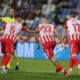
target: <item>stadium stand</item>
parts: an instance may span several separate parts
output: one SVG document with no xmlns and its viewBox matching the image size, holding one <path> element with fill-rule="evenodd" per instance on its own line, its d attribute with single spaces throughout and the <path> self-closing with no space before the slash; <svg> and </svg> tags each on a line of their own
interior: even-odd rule
<svg viewBox="0 0 80 80">
<path fill-rule="evenodd" d="M 64 24 L 67 19 L 68 13 L 72 12 L 70 11 L 74 11 L 79 15 L 77 16 L 79 20 L 80 18 L 79 14 L 80 12 L 80 8 L 79 3 L 80 5 L 80 0 L 59 0 L 61 1 L 57 0 L 9 0 L 11 1 L 7 0 L 0 0 L 0 5 L 1 3 L 0 8 L 0 16 L 9 16 L 8 13 L 9 12 L 7 12 L 10 7 L 14 8 L 16 13 L 20 13 L 22 16 L 22 23 L 26 26 L 31 29 L 36 29 L 36 27 L 40 22 L 41 18 L 44 17 L 48 18 L 49 22 L 52 24 L 58 25 L 57 26 L 58 31 L 61 35 L 62 29 Z M 4 22 L 0 21 L 0 26 L 4 24 Z M 23 34 L 29 34 L 24 32 L 23 32 Z"/>
</svg>

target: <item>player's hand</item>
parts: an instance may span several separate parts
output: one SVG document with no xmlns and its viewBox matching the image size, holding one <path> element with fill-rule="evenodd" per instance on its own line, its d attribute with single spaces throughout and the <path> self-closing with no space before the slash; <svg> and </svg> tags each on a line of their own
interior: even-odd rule
<svg viewBox="0 0 80 80">
<path fill-rule="evenodd" d="M 40 45 L 39 43 L 37 49 L 40 49 Z"/>
<path fill-rule="evenodd" d="M 42 27 L 38 29 L 37 32 L 39 32 L 44 28 Z"/>
<path fill-rule="evenodd" d="M 20 40 L 20 42 L 22 45 L 24 41 L 22 40 Z"/>
<path fill-rule="evenodd" d="M 61 47 L 64 48 L 66 48 L 66 45 L 63 43 L 61 43 Z"/>
</svg>

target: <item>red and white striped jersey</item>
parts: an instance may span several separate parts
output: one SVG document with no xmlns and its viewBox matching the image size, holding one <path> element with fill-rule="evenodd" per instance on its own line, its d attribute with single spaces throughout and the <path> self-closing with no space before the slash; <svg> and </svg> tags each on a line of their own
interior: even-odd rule
<svg viewBox="0 0 80 80">
<path fill-rule="evenodd" d="M 43 27 L 39 34 L 40 34 L 40 40 L 42 44 L 47 42 L 50 41 L 55 41 L 54 34 L 54 30 L 57 28 L 53 25 L 49 24 L 41 24 L 37 26 L 37 29 Z"/>
<path fill-rule="evenodd" d="M 80 40 L 80 20 L 77 20 L 76 18 L 72 18 L 68 20 L 65 24 L 64 28 L 67 29 L 68 37 L 70 41 L 75 40 Z"/>
<path fill-rule="evenodd" d="M 15 22 L 10 22 L 8 23 L 3 25 L 2 28 L 5 30 L 3 35 L 2 35 L 1 39 L 13 39 L 15 42 L 17 38 L 17 34 L 22 30 L 25 31 L 27 28 L 24 27 L 21 23 Z"/>
</svg>

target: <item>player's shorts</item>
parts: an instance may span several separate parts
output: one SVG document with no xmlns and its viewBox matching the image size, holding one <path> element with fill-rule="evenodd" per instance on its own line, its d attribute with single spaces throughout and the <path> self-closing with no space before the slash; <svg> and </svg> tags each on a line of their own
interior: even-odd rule
<svg viewBox="0 0 80 80">
<path fill-rule="evenodd" d="M 4 53 L 8 53 L 13 54 L 14 48 L 14 44 L 13 40 L 9 39 L 1 39 L 1 52 Z"/>
<path fill-rule="evenodd" d="M 80 50 L 80 40 L 74 40 L 70 42 L 70 50 L 71 54 L 76 54 L 74 53 L 78 54 Z"/>
<path fill-rule="evenodd" d="M 17 40 L 14 44 L 14 48 L 15 50 L 17 46 L 17 42 L 18 42 Z"/>
<path fill-rule="evenodd" d="M 52 58 L 54 56 L 54 52 L 53 49 L 55 48 L 56 42 L 54 41 L 50 41 L 42 44 L 43 46 L 43 48 L 48 57 L 48 58 Z"/>
</svg>

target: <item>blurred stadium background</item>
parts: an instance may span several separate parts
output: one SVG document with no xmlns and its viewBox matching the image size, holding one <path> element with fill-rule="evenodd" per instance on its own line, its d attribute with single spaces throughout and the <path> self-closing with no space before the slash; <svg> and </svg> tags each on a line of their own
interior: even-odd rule
<svg viewBox="0 0 80 80">
<path fill-rule="evenodd" d="M 9 16 L 8 11 L 9 8 L 14 8 L 16 15 L 17 13 L 21 14 L 22 18 L 22 19 L 21 23 L 30 29 L 36 29 L 37 26 L 40 22 L 41 18 L 46 17 L 48 20 L 50 24 L 55 24 L 57 27 L 58 32 L 61 34 L 62 34 L 63 27 L 66 20 L 67 20 L 68 14 L 69 13 L 72 11 L 75 11 L 77 14 L 77 18 L 80 19 L 80 0 L 0 0 L 0 16 L 6 17 Z M 58 79 L 56 75 L 54 76 L 56 77 L 53 77 L 49 76 L 48 73 L 53 74 L 51 73 L 55 73 L 54 70 L 52 72 L 53 67 L 55 69 L 49 61 L 43 60 L 41 60 L 42 59 L 47 59 L 47 57 L 42 48 L 42 45 L 40 49 L 40 50 L 35 49 L 37 48 L 37 44 L 35 43 L 34 34 L 30 34 L 28 33 L 22 32 L 23 34 L 23 38 L 25 42 L 24 42 L 22 46 L 18 41 L 16 52 L 17 53 L 20 58 L 21 56 L 20 60 L 22 65 L 20 66 L 22 67 L 20 72 L 21 72 L 25 71 L 24 72 L 28 71 L 27 72 L 32 72 L 30 71 L 34 72 L 36 71 L 37 72 L 48 72 L 43 74 L 44 77 L 42 77 L 43 76 L 40 73 L 36 74 L 35 72 L 34 74 L 32 73 L 28 75 L 28 73 L 27 74 L 27 76 L 29 80 L 34 80 L 32 79 L 35 78 L 34 79 L 35 80 L 39 79 L 42 80 L 46 80 L 44 79 L 48 80 L 48 79 L 51 80 L 54 78 L 56 79 L 54 80 L 58 80 Z M 55 57 L 60 60 L 69 60 L 70 56 L 70 53 L 69 46 L 70 45 L 66 44 L 66 48 L 63 50 L 60 45 L 61 44 L 57 44 L 54 51 L 55 53 Z M 65 65 L 69 63 L 68 61 L 60 61 L 64 67 L 66 67 L 67 70 L 68 68 L 69 67 Z M 24 58 L 40 58 L 37 63 L 37 59 L 21 59 Z M 67 34 L 65 37 L 65 43 L 68 43 Z M 0 26 L 4 24 L 5 23 L 0 20 Z M 61 76 L 59 76 L 60 79 L 59 80 L 63 80 L 65 79 Z M 37 74 L 41 75 L 41 76 L 36 77 L 38 78 L 33 77 L 34 76 L 35 75 L 39 75 Z M 56 42 L 59 43 L 58 37 L 57 39 L 56 37 Z M 77 78 L 75 77 L 76 78 L 71 78 L 70 80 L 74 80 Z M 76 69 L 75 69 L 73 74 L 76 74 Z M 0 50 L 0 56 L 2 56 L 1 51 L 1 49 Z M 32 77 L 32 78 L 28 77 L 31 75 L 34 75 Z M 78 55 L 79 60 L 80 59 L 80 55 Z M 4 33 L 2 32 L 4 31 L 0 32 L 0 34 Z M 68 78 L 64 80 L 68 80 L 70 79 Z M 31 67 L 34 66 L 35 68 Z M 42 61 L 40 63 L 40 60 Z M 12 76 L 11 74 L 10 78 Z M 48 74 L 47 79 L 46 74 L 47 76 Z M 24 78 L 23 78 L 24 80 L 26 79 Z M 51 67 L 48 66 L 50 65 Z M 18 73 L 17 74 L 19 77 Z M 23 74 L 26 75 L 25 73 Z M 2 75 L 1 78 L 3 77 Z M 25 62 L 26 60 L 26 64 Z M 25 67 L 24 65 L 25 63 Z M 13 70 L 12 72 L 14 72 Z M 41 77 L 43 78 L 41 78 L 39 77 Z M 76 79 L 78 80 L 78 78 Z M 15 80 L 17 80 L 16 78 Z M 1 46 L 0 47 L 1 48 Z"/>
</svg>

